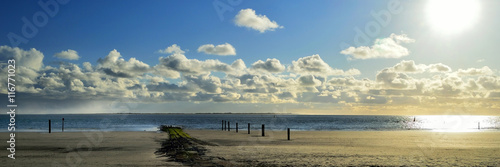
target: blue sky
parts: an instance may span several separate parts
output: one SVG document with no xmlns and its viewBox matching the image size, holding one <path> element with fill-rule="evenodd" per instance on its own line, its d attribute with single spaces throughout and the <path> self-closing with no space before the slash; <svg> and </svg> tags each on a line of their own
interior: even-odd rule
<svg viewBox="0 0 500 167">
<path fill-rule="evenodd" d="M 479 10 L 475 11 L 465 3 L 462 13 L 453 14 L 449 6 L 460 6 L 461 2 L 451 2 L 446 6 L 438 6 L 440 13 L 429 16 L 429 1 L 243 1 L 232 5 L 225 1 L 153 1 L 143 2 L 126 0 L 122 1 L 70 1 L 66 4 L 58 4 L 59 10 L 54 17 L 48 17 L 48 23 L 38 28 L 35 36 L 16 46 L 9 41 L 8 33 L 22 35 L 24 23 L 21 18 L 25 17 L 32 22 L 33 15 L 44 10 L 34 1 L 9 1 L 0 6 L 0 19 L 3 23 L 1 30 L 0 46 L 5 46 L 5 50 L 17 49 L 27 51 L 33 47 L 44 55 L 40 68 L 34 69 L 35 75 L 22 85 L 27 88 L 19 90 L 32 100 L 49 99 L 54 91 L 47 87 L 43 78 L 51 73 L 58 74 L 68 65 L 75 65 L 83 69 L 86 61 L 92 65 L 92 70 L 82 72 L 89 77 L 92 72 L 99 73 L 101 81 L 110 80 L 144 86 L 142 93 L 149 94 L 147 99 L 140 98 L 137 91 L 120 90 L 122 94 L 130 94 L 129 100 L 138 101 L 142 105 L 162 107 L 178 103 L 210 106 L 214 105 L 247 106 L 249 112 L 259 112 L 266 109 L 252 110 L 253 105 L 268 105 L 267 110 L 272 110 L 276 105 L 289 106 L 291 112 L 306 113 L 310 110 L 319 110 L 311 113 L 336 114 L 350 114 L 343 112 L 357 106 L 358 114 L 393 114 L 400 110 L 396 106 L 395 97 L 372 92 L 417 90 L 420 83 L 432 87 L 437 76 L 441 77 L 440 82 L 448 82 L 447 78 L 457 77 L 466 85 L 471 78 L 480 85 L 481 77 L 498 78 L 498 52 L 495 45 L 500 42 L 499 27 L 499 1 L 478 1 Z M 214 70 L 202 73 L 188 74 L 172 67 L 166 68 L 180 73 L 178 78 L 152 72 L 161 66 L 160 57 L 166 58 L 177 53 L 164 54 L 157 52 L 175 44 L 184 51 L 183 56 L 190 60 L 217 60 L 228 66 L 239 58 L 246 64 L 245 73 L 236 74 L 231 72 Z M 275 96 L 286 93 L 292 93 L 294 98 L 268 103 L 271 100 L 253 101 L 244 100 L 245 89 L 258 89 L 255 85 L 225 87 L 246 74 L 257 76 L 271 76 L 278 80 L 293 79 L 297 86 L 279 88 L 278 92 L 269 91 L 275 83 L 265 83 L 267 93 L 252 96 Z M 165 101 L 156 99 L 157 103 L 144 103 L 156 93 L 170 94 L 169 89 L 152 91 L 148 77 L 159 77 L 163 79 L 160 83 L 175 84 L 179 87 L 192 85 L 188 100 Z M 453 100 L 442 97 L 446 102 L 478 95 L 486 106 L 482 114 L 491 114 L 497 105 L 492 104 L 499 90 L 484 83 L 478 89 L 465 90 L 467 86 L 455 85 L 460 92 Z M 351 69 L 359 70 L 358 74 L 325 74 L 292 70 L 293 61 L 300 62 L 301 58 L 311 57 L 317 54 L 332 69 L 346 72 Z M 283 28 L 267 29 L 263 32 L 246 26 L 237 26 L 236 17 L 244 9 L 251 9 L 260 19 L 263 15 Z M 220 45 L 228 43 L 235 49 L 235 55 L 225 56 L 197 51 L 204 44 Z M 220 83 L 220 91 L 206 92 L 201 84 L 186 79 L 193 76 L 217 77 Z M 114 74 L 127 73 L 131 57 L 149 67 L 140 72 L 133 72 L 133 77 L 123 78 L 112 78 L 105 70 L 111 70 Z M 433 94 L 432 90 L 445 90 L 447 85 L 439 82 L 440 88 L 420 90 L 421 94 L 403 95 L 397 98 L 419 99 L 418 107 L 424 103 L 421 98 L 434 99 L 444 95 Z M 260 71 L 251 65 L 260 60 L 265 61 L 269 58 L 279 60 L 279 67 L 286 67 L 278 72 Z M 199 101 L 194 100 L 195 93 L 206 94 L 214 97 L 218 95 L 238 94 L 239 100 L 219 103 L 214 99 Z M 448 23 L 460 28 L 454 33 L 455 28 L 435 29 L 446 26 L 428 22 L 432 18 L 451 13 L 448 19 L 460 18 L 460 23 Z M 68 90 L 56 86 L 58 93 L 75 94 L 61 99 L 78 101 L 80 94 L 70 89 L 71 78 L 55 78 L 54 82 L 61 82 Z M 107 57 L 114 48 L 127 63 L 117 67 L 97 61 Z M 365 84 L 366 88 L 332 85 L 331 79 L 352 78 Z M 370 34 L 365 44 L 355 43 L 359 33 L 356 28 L 367 35 L 366 27 L 372 25 L 380 26 L 379 31 Z M 80 58 L 72 60 L 58 58 L 53 55 L 69 49 L 76 51 Z M 381 72 L 387 69 L 397 76 L 409 75 L 413 79 L 402 81 L 405 77 L 385 81 Z M 411 61 L 412 65 L 422 69 L 411 71 L 398 71 L 394 66 Z M 372 13 L 390 12 L 390 20 L 383 26 Z M 97 89 L 99 84 L 79 77 L 85 91 Z M 325 99 L 326 103 L 312 100 L 306 102 L 300 100 L 311 94 L 315 94 L 313 98 L 324 97 L 324 93 L 333 99 Z M 472 68 L 470 72 L 488 67 L 484 74 L 470 75 L 458 74 L 460 69 L 465 70 Z M 450 69 L 438 73 L 430 72 L 438 63 Z M 393 112 L 372 111 L 374 105 L 391 108 Z M 219 15 L 213 4 L 225 5 L 228 10 Z M 363 103 L 363 99 L 378 98 L 385 99 L 376 104 Z M 364 47 L 372 47 L 378 43 L 383 50 L 372 49 L 361 56 Z M 425 114 L 442 113 L 440 108 L 427 108 Z M 405 81 L 412 85 L 402 88 L 382 84 L 399 84 Z M 389 5 L 398 4 L 400 12 L 391 13 Z M 303 87 L 305 79 L 309 79 L 316 84 Z M 16 57 L 13 52 L 5 51 L 3 57 Z M 478 16 L 471 20 L 461 19 L 470 15 Z M 106 100 L 116 100 L 115 96 L 110 95 Z M 354 47 L 348 54 L 347 47 Z M 353 99 L 341 99 L 342 95 Z M 404 108 L 411 114 L 413 109 Z M 126 89 L 132 85 L 121 85 Z M 358 97 L 350 96 L 353 91 Z M 84 97 L 90 101 L 95 98 Z"/>
</svg>

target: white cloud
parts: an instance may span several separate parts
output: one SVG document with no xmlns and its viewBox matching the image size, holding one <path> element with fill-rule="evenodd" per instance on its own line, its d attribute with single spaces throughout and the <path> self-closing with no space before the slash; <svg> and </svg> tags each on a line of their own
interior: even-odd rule
<svg viewBox="0 0 500 167">
<path fill-rule="evenodd" d="M 63 59 L 74 60 L 78 60 L 80 58 L 78 54 L 75 50 L 68 49 L 67 51 L 62 51 L 58 53 L 57 53 L 53 56 L 59 58 Z"/>
<path fill-rule="evenodd" d="M 160 64 L 153 67 L 153 74 L 169 78 L 178 78 L 180 77 L 180 73 L 179 72 L 166 67 Z"/>
<path fill-rule="evenodd" d="M 111 51 L 110 52 L 104 59 L 99 58 L 98 60 L 99 64 L 98 64 L 97 68 L 104 71 L 104 73 L 105 73 L 111 76 L 127 78 L 134 77 L 142 74 L 149 71 L 150 69 L 149 65 L 142 62 L 134 58 L 131 58 L 127 61 L 124 60 L 119 52 L 116 49 Z"/>
<path fill-rule="evenodd" d="M 500 78 L 497 76 L 482 76 L 477 79 L 477 83 L 478 83 L 484 88 L 487 90 L 500 90 Z"/>
<path fill-rule="evenodd" d="M 244 9 L 240 10 L 238 14 L 235 16 L 235 20 L 234 20 L 236 25 L 242 27 L 246 27 L 251 28 L 260 32 L 261 33 L 263 33 L 267 31 L 273 31 L 276 29 L 280 29 L 284 27 L 279 25 L 275 21 L 271 21 L 267 16 L 263 15 L 256 15 L 256 14 L 255 10 L 248 8 L 249 9 Z"/>
<path fill-rule="evenodd" d="M 223 56 L 229 56 L 236 55 L 236 51 L 234 47 L 230 44 L 228 43 L 224 43 L 226 44 L 223 44 L 215 46 L 212 44 L 207 44 L 203 45 L 198 48 L 198 52 L 202 52 L 206 54 L 218 55 Z"/>
<path fill-rule="evenodd" d="M 408 88 L 412 86 L 412 81 L 413 79 L 407 75 L 403 73 L 399 73 L 394 71 L 390 69 L 383 69 L 383 70 L 379 72 L 376 76 L 376 81 L 382 84 L 383 87 L 390 88 L 404 89 Z"/>
<path fill-rule="evenodd" d="M 409 61 L 404 60 L 397 64 L 393 67 L 395 71 L 400 72 L 416 73 L 420 73 L 425 71 L 427 67 L 426 65 L 420 64 L 416 65 L 414 61 L 413 60 L 409 60 Z"/>
<path fill-rule="evenodd" d="M 0 61 L 5 61 L 9 58 L 14 58 L 16 61 L 16 65 L 21 66 L 35 70 L 35 71 L 40 70 L 43 65 L 42 61 L 44 57 L 43 53 L 39 51 L 34 48 L 27 50 L 23 50 L 17 47 L 13 48 L 8 46 L 3 45 L 5 46 L 0 46 Z"/>
<path fill-rule="evenodd" d="M 174 53 L 183 54 L 186 52 L 182 50 L 177 44 L 174 44 L 162 50 L 158 50 L 159 53 L 166 54 L 170 54 Z"/>
<path fill-rule="evenodd" d="M 346 49 L 341 51 L 340 53 L 346 55 L 350 55 L 350 58 L 355 59 L 362 59 L 385 58 L 400 58 L 409 55 L 409 50 L 401 45 L 401 43 L 411 43 L 416 41 L 406 36 L 406 34 L 399 35 L 391 34 L 388 38 L 376 39 L 374 43 L 371 47 L 366 46 L 354 47 L 350 47 Z"/>
<path fill-rule="evenodd" d="M 184 55 L 180 54 L 173 54 L 167 57 L 159 57 L 160 65 L 163 68 L 183 73 L 185 75 L 196 75 L 207 74 L 212 71 L 225 72 L 229 73 L 234 72 L 238 72 L 233 70 L 232 66 L 221 62 L 217 60 L 210 59 L 202 61 L 195 59 L 187 59 Z M 244 65 L 240 60 L 236 60 L 236 64 L 233 66 L 241 68 L 242 65 Z"/>
<path fill-rule="evenodd" d="M 493 73 L 493 71 L 487 66 L 485 66 L 479 69 L 475 68 L 461 69 L 458 70 L 458 75 L 467 76 L 484 75 L 492 75 Z"/>
<path fill-rule="evenodd" d="M 234 101 L 238 101 L 240 99 L 241 95 L 237 93 L 225 93 L 221 94 L 217 94 L 216 96 L 212 97 L 212 100 L 215 102 L 223 102 Z"/>
<path fill-rule="evenodd" d="M 259 60 L 251 65 L 253 69 L 261 70 L 273 73 L 276 73 L 281 72 L 285 70 L 285 66 L 281 64 L 279 60 L 274 58 L 272 59 L 267 59 L 265 62 L 261 60 Z"/>
<path fill-rule="evenodd" d="M 472 101 L 485 109 L 497 110 L 500 88 L 500 78 L 489 67 L 461 69 L 452 72 L 451 68 L 441 63 L 431 64 L 417 64 L 411 60 L 405 60 L 378 72 L 375 80 L 355 78 L 354 76 L 342 76 L 330 77 L 334 74 L 356 73 L 356 69 L 344 71 L 332 68 L 317 55 L 307 56 L 294 61 L 286 74 L 277 74 L 269 71 L 283 71 L 284 67 L 278 59 L 270 59 L 253 63 L 248 69 L 243 60 L 237 59 L 231 65 L 217 60 L 205 60 L 189 59 L 176 51 L 167 57 L 161 57 L 158 64 L 152 68 L 147 64 L 133 58 L 125 61 L 117 50 L 111 51 L 106 57 L 99 59 L 96 65 L 86 62 L 80 65 L 69 63 L 60 64 L 56 67 L 43 66 L 43 54 L 35 49 L 25 50 L 0 46 L 0 55 L 7 55 L 19 58 L 16 80 L 16 91 L 34 100 L 47 99 L 55 99 L 59 102 L 72 100 L 77 101 L 88 99 L 103 101 L 115 99 L 125 99 L 140 103 L 181 102 L 223 102 L 239 104 L 246 103 L 268 104 L 279 103 L 292 103 L 301 104 L 305 102 L 314 107 L 332 103 L 332 107 L 358 107 L 362 110 L 366 107 L 385 108 L 400 105 L 411 107 L 440 106 L 447 107 L 466 106 L 462 102 Z M 6 71 L 6 57 L 0 57 L 0 69 Z M 0 85 L 0 94 L 6 94 L 6 85 Z M 6 78 L 0 78 L 0 82 L 7 83 Z M 227 75 L 216 74 L 212 72 L 222 72 Z M 435 74 L 430 72 L 440 72 Z"/>
<path fill-rule="evenodd" d="M 441 63 L 432 64 L 428 65 L 422 64 L 417 64 L 412 60 L 404 60 L 392 67 L 391 70 L 396 71 L 394 72 L 409 73 L 416 73 L 429 72 L 433 73 L 440 72 L 442 73 L 451 72 L 451 68 L 448 66 Z"/>
<path fill-rule="evenodd" d="M 243 60 L 242 59 L 238 59 L 234 61 L 231 65 L 232 68 L 236 70 L 240 70 L 241 71 L 246 69 L 246 66 Z"/>
<path fill-rule="evenodd" d="M 298 82 L 299 80 L 300 85 L 305 86 L 320 86 L 322 82 L 314 77 L 313 75 L 307 75 L 299 77 Z"/>
<path fill-rule="evenodd" d="M 186 76 L 185 78 L 188 83 L 188 84 L 192 84 L 196 85 L 199 89 L 203 90 L 203 92 L 211 93 L 215 93 L 219 94 L 222 93 L 221 84 L 222 86 L 220 78 L 219 78 L 215 76 L 205 75 L 201 75 L 199 76 Z"/>
<path fill-rule="evenodd" d="M 324 62 L 318 54 L 314 55 L 300 58 L 296 61 L 292 61 L 292 65 L 289 68 L 290 71 L 295 73 L 302 74 L 322 75 L 359 75 L 360 71 L 356 69 L 351 69 L 347 71 L 345 71 L 338 69 L 334 69 L 331 67 L 325 62 Z"/>
<path fill-rule="evenodd" d="M 436 63 L 438 64 L 430 64 L 428 67 L 429 72 L 451 72 L 451 68 L 448 66 L 441 63 Z"/>
<path fill-rule="evenodd" d="M 93 68 L 91 63 L 89 62 L 84 62 L 83 65 L 84 69 L 88 71 L 93 71 Z"/>
</svg>

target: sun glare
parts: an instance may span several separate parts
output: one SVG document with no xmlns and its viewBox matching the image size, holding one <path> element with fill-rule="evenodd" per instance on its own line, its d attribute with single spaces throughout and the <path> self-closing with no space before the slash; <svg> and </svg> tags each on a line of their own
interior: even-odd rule
<svg viewBox="0 0 500 167">
<path fill-rule="evenodd" d="M 428 129 L 433 131 L 444 132 L 475 132 L 482 129 L 491 129 L 496 127 L 492 121 L 492 117 L 488 116 L 482 116 L 460 115 L 435 115 L 431 116 L 418 116 L 417 118 L 419 121 L 421 129 Z"/>
<path fill-rule="evenodd" d="M 476 22 L 479 15 L 480 8 L 479 1 L 473 0 L 429 0 L 427 6 L 426 11 L 429 22 L 433 29 L 445 34 L 462 32 L 467 29 L 472 27 Z"/>
</svg>

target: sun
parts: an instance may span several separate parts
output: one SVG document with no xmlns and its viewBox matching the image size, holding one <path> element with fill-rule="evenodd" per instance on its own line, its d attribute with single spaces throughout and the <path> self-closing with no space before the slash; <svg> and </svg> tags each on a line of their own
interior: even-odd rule
<svg viewBox="0 0 500 167">
<path fill-rule="evenodd" d="M 457 33 L 462 32 L 470 28 L 477 22 L 480 10 L 479 1 L 475 0 L 429 0 L 426 9 L 427 18 L 430 24 L 433 29 L 446 34 Z"/>
</svg>

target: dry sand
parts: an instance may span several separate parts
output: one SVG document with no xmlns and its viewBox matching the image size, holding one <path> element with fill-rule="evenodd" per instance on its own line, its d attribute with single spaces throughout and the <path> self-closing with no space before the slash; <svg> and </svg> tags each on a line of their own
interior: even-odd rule
<svg viewBox="0 0 500 167">
<path fill-rule="evenodd" d="M 26 133 L 18 133 L 16 135 L 16 159 L 13 160 L 7 157 L 9 151 L 5 149 L 9 146 L 5 141 L 9 140 L 9 133 L 0 133 L 2 141 L 3 154 L 0 160 L 0 166 L 102 166 L 180 166 L 181 164 L 174 162 L 165 162 L 169 158 L 155 155 L 155 151 L 161 146 L 160 142 L 168 139 L 168 133 L 144 132 L 75 132 L 53 133 L 36 133 L 32 132 Z"/>
<path fill-rule="evenodd" d="M 260 131 L 254 131 L 249 135 L 246 130 L 235 133 L 235 131 L 184 130 L 193 137 L 219 145 L 217 146 L 204 146 L 208 149 L 207 156 L 216 157 L 222 157 L 235 165 L 250 164 L 254 165 L 262 164 L 282 166 L 344 166 L 348 165 L 361 166 L 474 166 L 500 166 L 500 132 L 442 132 L 420 131 L 291 131 L 291 140 L 287 141 L 286 131 L 266 131 L 266 136 L 262 137 Z"/>
<path fill-rule="evenodd" d="M 262 137 L 259 131 L 253 131 L 250 135 L 245 131 L 235 132 L 204 130 L 184 130 L 193 137 L 219 145 L 217 146 L 203 145 L 208 149 L 206 156 L 213 157 L 214 161 L 222 161 L 229 166 L 252 166 L 259 165 L 294 166 L 344 166 L 348 165 L 359 166 L 373 165 L 390 166 L 478 166 L 500 166 L 500 132 L 466 132 L 462 133 L 414 131 L 291 131 L 291 141 L 286 141 L 286 131 L 266 131 L 266 136 Z M 4 155 L 0 158 L 2 166 L 181 166 L 180 162 L 167 162 L 168 157 L 161 157 L 153 154 L 160 146 L 160 142 L 168 138 L 167 133 L 145 132 L 104 132 L 100 138 L 99 132 L 66 132 L 64 133 L 16 133 L 16 160 L 7 158 L 7 143 L 2 144 Z M 8 133 L 0 133 L 1 139 L 8 140 Z"/>
</svg>

